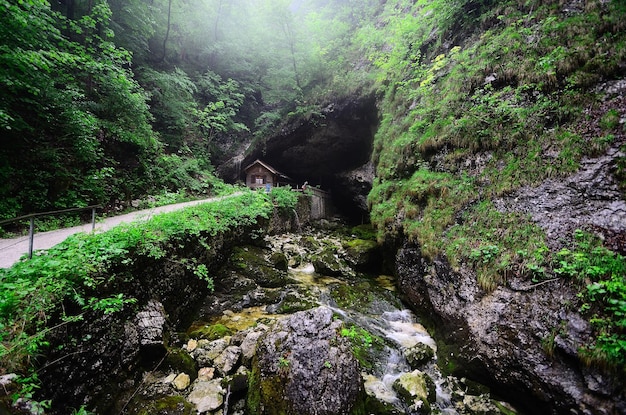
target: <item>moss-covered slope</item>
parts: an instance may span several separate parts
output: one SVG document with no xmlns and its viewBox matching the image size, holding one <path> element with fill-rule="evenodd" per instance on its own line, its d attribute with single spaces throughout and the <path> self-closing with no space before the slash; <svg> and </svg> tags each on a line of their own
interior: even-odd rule
<svg viewBox="0 0 626 415">
<path fill-rule="evenodd" d="M 626 362 L 624 257 L 600 247 L 598 240 L 583 248 L 572 242 L 572 232 L 552 239 L 526 212 L 497 208 L 494 202 L 521 188 L 536 186 L 549 179 L 558 181 L 578 171 L 583 161 L 610 153 L 610 179 L 618 189 L 616 203 L 623 203 L 626 184 L 624 119 L 626 111 L 622 85 L 626 63 L 626 8 L 620 1 L 461 1 L 436 1 L 390 1 L 376 23 L 361 30 L 361 39 L 370 61 L 376 66 L 382 93 L 381 105 L 382 119 L 375 143 L 373 159 L 377 166 L 375 183 L 369 197 L 372 221 L 377 228 L 380 240 L 408 239 L 419 245 L 422 256 L 432 260 L 443 255 L 455 267 L 467 266 L 475 271 L 480 285 L 487 293 L 513 276 L 536 282 L 567 275 L 594 309 L 602 323 L 596 327 L 600 347 L 590 346 L 594 353 L 622 366 Z M 611 229 L 600 229 L 600 234 L 623 240 L 623 229 L 617 224 Z M 562 267 L 576 266 L 578 270 L 565 274 Z M 588 224 L 581 220 L 580 227 L 593 231 Z M 598 287 L 602 294 L 589 293 Z"/>
</svg>

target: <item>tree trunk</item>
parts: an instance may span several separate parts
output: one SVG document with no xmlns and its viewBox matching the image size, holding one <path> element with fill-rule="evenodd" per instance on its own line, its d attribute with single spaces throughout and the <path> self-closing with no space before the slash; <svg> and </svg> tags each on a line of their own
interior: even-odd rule
<svg viewBox="0 0 626 415">
<path fill-rule="evenodd" d="M 166 50 L 167 42 L 169 37 L 171 21 L 171 12 L 172 0 L 169 0 L 168 5 L 168 16 L 166 33 L 163 42 L 162 51 L 162 55 L 159 61 L 162 62 L 165 60 L 166 54 Z"/>
</svg>

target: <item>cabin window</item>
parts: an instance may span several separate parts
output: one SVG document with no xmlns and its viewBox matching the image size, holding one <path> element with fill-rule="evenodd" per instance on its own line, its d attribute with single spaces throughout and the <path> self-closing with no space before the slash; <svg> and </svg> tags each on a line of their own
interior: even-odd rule
<svg viewBox="0 0 626 415">
<path fill-rule="evenodd" d="M 256 184 L 265 184 L 266 182 L 266 176 L 256 176 Z"/>
</svg>

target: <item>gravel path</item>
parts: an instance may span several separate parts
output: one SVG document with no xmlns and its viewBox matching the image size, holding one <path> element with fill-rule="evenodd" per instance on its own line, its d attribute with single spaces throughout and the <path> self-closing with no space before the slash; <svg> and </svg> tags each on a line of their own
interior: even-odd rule
<svg viewBox="0 0 626 415">
<path fill-rule="evenodd" d="M 169 205 L 133 212 L 126 214 L 103 219 L 96 223 L 95 232 L 103 232 L 123 222 L 131 222 L 150 219 L 155 214 L 174 211 L 183 208 L 199 204 L 212 202 L 226 198 L 237 196 L 242 193 L 238 192 L 231 195 L 187 202 Z M 29 244 L 29 240 L 28 236 L 9 239 L 0 239 L 0 268 L 9 268 L 23 256 L 28 254 Z M 33 250 L 37 250 L 48 249 L 61 242 L 71 235 L 82 232 L 92 232 L 92 223 L 84 225 L 35 234 L 33 242 Z"/>
</svg>

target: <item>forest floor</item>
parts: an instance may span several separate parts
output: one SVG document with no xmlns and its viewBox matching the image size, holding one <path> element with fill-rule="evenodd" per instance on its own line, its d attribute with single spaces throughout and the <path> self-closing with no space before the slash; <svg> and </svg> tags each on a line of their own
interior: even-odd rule
<svg viewBox="0 0 626 415">
<path fill-rule="evenodd" d="M 222 196 L 199 200 L 162 206 L 133 212 L 117 216 L 109 217 L 97 221 L 94 232 L 103 232 L 119 224 L 149 219 L 156 214 L 178 210 L 186 207 L 204 203 L 212 202 L 239 195 L 241 193 L 237 192 L 227 196 Z M 84 232 L 92 232 L 92 223 L 87 223 L 79 226 L 40 233 L 35 233 L 33 241 L 33 251 L 36 256 L 36 250 L 43 250 L 48 249 L 60 243 L 70 236 L 77 233 Z M 6 239 L 0 239 L 0 268 L 8 268 L 20 260 L 21 257 L 28 254 L 29 248 L 29 236 L 21 236 L 16 238 Z"/>
</svg>

